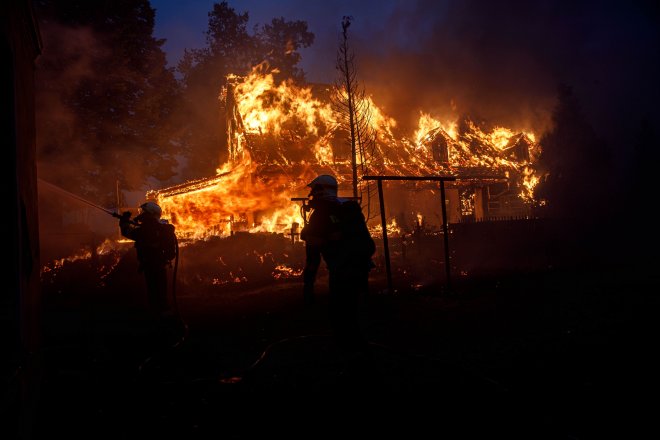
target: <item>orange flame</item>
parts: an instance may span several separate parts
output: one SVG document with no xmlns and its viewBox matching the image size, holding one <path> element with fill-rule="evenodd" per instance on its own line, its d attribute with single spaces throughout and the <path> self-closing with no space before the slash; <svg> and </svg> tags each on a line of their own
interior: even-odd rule
<svg viewBox="0 0 660 440">
<path fill-rule="evenodd" d="M 283 232 L 295 222 L 303 223 L 298 207 L 290 201 L 291 185 L 290 179 L 285 174 L 275 175 L 270 178 L 255 178 L 256 166 L 251 159 L 249 153 L 245 152 L 242 160 L 230 169 L 226 164 L 220 169 L 215 181 L 210 185 L 172 195 L 158 191 L 148 194 L 148 198 L 154 196 L 163 211 L 163 217 L 168 218 L 175 225 L 178 236 L 186 238 L 199 239 L 210 235 L 228 235 L 232 232 L 243 230 L 255 232 Z"/>
<path fill-rule="evenodd" d="M 341 151 L 345 140 L 340 134 L 338 121 L 342 120 L 329 103 L 315 97 L 311 87 L 299 87 L 289 80 L 276 85 L 273 74 L 263 62 L 244 77 L 230 75 L 225 96 L 227 103 L 235 103 L 230 112 L 235 121 L 231 124 L 229 161 L 221 166 L 213 178 L 188 183 L 183 189 L 175 191 L 168 189 L 148 193 L 146 197 L 156 199 L 177 229 L 179 236 L 198 239 L 209 235 L 227 235 L 238 230 L 288 233 L 293 223 L 303 224 L 299 206 L 289 200 L 305 191 L 304 185 L 317 173 L 335 174 L 341 184 L 350 178 L 346 170 L 350 161 L 346 156 L 338 157 L 336 152 Z M 377 138 L 371 163 L 381 174 L 414 175 L 446 173 L 459 174 L 472 170 L 520 180 L 520 197 L 529 202 L 533 200 L 533 190 L 539 180 L 532 164 L 539 155 L 534 133 L 516 132 L 504 126 L 485 131 L 468 119 L 460 122 L 455 118 L 438 119 L 427 113 L 420 113 L 417 130 L 409 137 L 396 137 L 397 123 L 377 106 L 372 97 L 366 97 L 365 108 L 369 109 L 369 123 Z M 394 221 L 389 226 L 394 234 L 397 228 Z M 267 167 L 280 167 L 276 173 Z"/>
</svg>

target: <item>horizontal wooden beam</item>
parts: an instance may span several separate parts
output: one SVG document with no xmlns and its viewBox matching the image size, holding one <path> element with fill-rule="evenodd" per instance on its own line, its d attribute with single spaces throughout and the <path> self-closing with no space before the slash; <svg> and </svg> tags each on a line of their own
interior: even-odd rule
<svg viewBox="0 0 660 440">
<path fill-rule="evenodd" d="M 384 180 L 411 181 L 454 181 L 458 178 L 455 176 L 363 176 L 362 179 L 365 180 L 373 180 L 380 181 Z"/>
</svg>

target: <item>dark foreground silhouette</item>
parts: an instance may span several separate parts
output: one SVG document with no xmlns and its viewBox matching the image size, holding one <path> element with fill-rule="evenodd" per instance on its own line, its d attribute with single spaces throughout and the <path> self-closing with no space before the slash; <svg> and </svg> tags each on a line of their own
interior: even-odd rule
<svg viewBox="0 0 660 440">
<path fill-rule="evenodd" d="M 347 423 L 357 421 L 363 434 L 421 436 L 428 432 L 499 435 L 518 438 L 592 438 L 620 431 L 631 436 L 649 411 L 630 413 L 641 392 L 650 392 L 657 369 L 653 354 L 658 327 L 654 314 L 658 304 L 654 278 L 641 268 L 551 270 L 505 277 L 458 281 L 454 292 L 447 293 L 438 284 L 384 295 L 385 280 L 372 277 L 372 293 L 360 301 L 360 324 L 369 349 L 349 358 L 333 338 L 328 289 L 319 286 L 315 305 L 303 304 L 300 280 L 219 295 L 203 295 L 185 290 L 179 300 L 181 313 L 190 330 L 184 342 L 176 322 L 167 327 L 150 321 L 128 292 L 64 292 L 46 302 L 42 389 L 35 425 L 38 439 L 64 435 L 68 438 L 253 438 L 258 435 L 284 435 L 308 438 L 341 435 Z M 366 416 L 373 408 L 382 416 Z"/>
</svg>

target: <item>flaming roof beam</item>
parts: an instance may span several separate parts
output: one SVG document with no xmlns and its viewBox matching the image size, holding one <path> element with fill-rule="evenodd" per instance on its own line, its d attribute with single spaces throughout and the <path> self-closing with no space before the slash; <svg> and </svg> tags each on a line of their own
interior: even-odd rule
<svg viewBox="0 0 660 440">
<path fill-rule="evenodd" d="M 210 177 L 204 178 L 189 181 L 169 187 L 157 190 L 148 191 L 146 195 L 147 200 L 156 200 L 158 196 L 165 197 L 171 197 L 180 194 L 187 193 L 199 190 L 218 184 L 223 178 L 231 173 L 231 171 L 219 174 Z"/>
</svg>

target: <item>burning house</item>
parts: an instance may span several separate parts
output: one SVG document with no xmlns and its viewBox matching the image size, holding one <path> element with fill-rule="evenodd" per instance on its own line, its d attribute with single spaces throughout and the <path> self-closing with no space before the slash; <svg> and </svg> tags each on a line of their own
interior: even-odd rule
<svg viewBox="0 0 660 440">
<path fill-rule="evenodd" d="M 300 206 L 290 199 L 308 194 L 305 186 L 315 175 L 326 173 L 336 175 L 345 195 L 352 181 L 350 150 L 346 145 L 346 134 L 330 101 L 331 87 L 326 85 L 298 86 L 289 81 L 276 84 L 272 74 L 260 66 L 244 77 L 231 76 L 221 95 L 226 110 L 228 161 L 217 169 L 216 175 L 149 192 L 147 198 L 155 200 L 163 207 L 164 216 L 170 218 L 181 237 L 196 238 L 211 235 L 229 235 L 236 231 L 258 231 L 289 232 L 294 223 L 302 224 Z M 416 131 L 411 135 L 401 134 L 395 120 L 386 116 L 368 96 L 369 127 L 373 135 L 373 144 L 368 161 L 364 157 L 359 160 L 360 175 L 452 175 L 458 178 L 447 186 L 447 214 L 449 223 L 529 216 L 537 177 L 534 173 L 534 162 L 540 151 L 532 133 L 516 132 L 504 127 L 485 128 L 467 118 L 446 122 L 421 113 Z M 389 220 L 405 227 L 424 221 L 427 226 L 438 225 L 442 222 L 436 184 L 419 182 L 399 183 L 388 185 L 385 197 Z M 372 219 L 379 210 L 368 181 L 360 181 L 360 194 L 367 218 Z"/>
<path fill-rule="evenodd" d="M 276 85 L 272 73 L 256 68 L 246 77 L 231 76 L 220 96 L 227 120 L 226 162 L 219 166 L 214 175 L 151 191 L 145 196 L 161 205 L 164 217 L 174 224 L 180 241 L 182 260 L 187 262 L 177 278 L 189 291 L 213 293 L 236 289 L 249 289 L 300 277 L 305 263 L 305 249 L 294 240 L 304 222 L 300 202 L 291 199 L 305 199 L 310 189 L 305 186 L 320 173 L 337 176 L 340 196 L 353 196 L 352 153 L 347 131 L 333 105 L 331 85 L 299 86 L 288 80 Z M 534 241 L 534 222 L 488 222 L 484 220 L 530 217 L 536 178 L 534 167 L 539 151 L 534 134 L 475 122 L 466 117 L 445 121 L 420 112 L 416 128 L 409 134 L 370 99 L 366 97 L 368 110 L 369 154 L 357 156 L 358 192 L 364 213 L 377 244 L 376 277 L 385 268 L 390 281 L 390 266 L 385 262 L 391 255 L 398 282 L 421 286 L 437 280 L 432 274 L 451 273 L 465 276 L 487 271 L 526 267 L 534 262 L 520 250 Z M 100 245 L 95 241 L 73 255 L 56 261 L 42 269 L 44 283 L 54 290 L 66 280 L 67 274 L 78 274 L 80 265 L 91 266 L 103 285 L 117 285 L 128 280 L 126 269 L 131 241 L 109 239 Z M 380 239 L 382 227 L 376 182 L 364 176 L 453 176 L 444 183 L 446 221 L 453 225 L 446 234 L 438 182 L 420 179 L 380 182 L 384 188 L 385 226 L 390 239 L 388 246 Z M 446 244 L 451 233 L 451 250 Z"/>
</svg>

